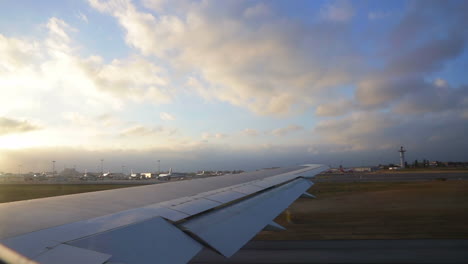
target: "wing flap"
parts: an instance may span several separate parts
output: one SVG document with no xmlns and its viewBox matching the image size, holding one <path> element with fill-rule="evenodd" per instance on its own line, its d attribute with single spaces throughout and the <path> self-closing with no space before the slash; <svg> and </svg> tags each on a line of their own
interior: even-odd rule
<svg viewBox="0 0 468 264">
<path fill-rule="evenodd" d="M 291 182 L 232 205 L 191 219 L 181 225 L 183 228 L 228 258 L 233 254 L 274 219 L 278 215 L 311 186 L 311 182 L 305 179 L 297 179 Z"/>
<path fill-rule="evenodd" d="M 113 255 L 108 261 L 128 264 L 149 263 L 186 263 L 201 250 L 203 246 L 185 234 L 179 229 L 166 221 L 160 217 L 156 217 L 149 220 L 106 232 L 66 243 L 73 246 Z"/>
<path fill-rule="evenodd" d="M 112 256 L 110 255 L 101 253 L 72 246 L 61 244 L 56 247 L 46 252 L 35 259 L 38 263 L 57 264 L 63 264 L 65 259 L 67 259 L 66 264 L 81 264 L 85 263 L 90 264 L 101 264 L 106 262 Z"/>
</svg>

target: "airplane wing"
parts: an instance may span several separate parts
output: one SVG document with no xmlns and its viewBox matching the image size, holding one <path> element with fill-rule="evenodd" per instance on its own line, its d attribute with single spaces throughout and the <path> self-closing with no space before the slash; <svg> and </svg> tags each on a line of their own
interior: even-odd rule
<svg viewBox="0 0 468 264">
<path fill-rule="evenodd" d="M 311 196 L 305 192 L 314 184 L 309 179 L 328 168 L 322 165 L 310 164 L 288 168 L 270 169 L 246 173 L 118 189 L 29 200 L 0 204 L 0 263 L 85 263 L 97 264 L 106 263 L 186 263 L 198 253 L 202 248 L 207 247 L 227 257 L 231 256 L 260 231 L 268 226 L 275 226 L 273 219 L 301 195 Z"/>
</svg>

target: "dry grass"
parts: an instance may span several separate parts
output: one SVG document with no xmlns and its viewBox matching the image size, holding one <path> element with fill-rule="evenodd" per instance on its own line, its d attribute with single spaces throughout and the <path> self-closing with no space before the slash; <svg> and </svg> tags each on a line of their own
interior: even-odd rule
<svg viewBox="0 0 468 264">
<path fill-rule="evenodd" d="M 292 218 L 292 223 L 287 223 L 285 213 L 282 214 L 275 220 L 289 230 L 282 232 L 261 232 L 255 239 L 260 240 L 297 240 L 320 239 L 409 239 L 440 238 L 468 238 L 468 181 L 432 181 L 430 182 L 387 183 L 317 183 L 308 191 L 318 196 L 316 200 L 300 198 L 289 208 Z"/>
</svg>

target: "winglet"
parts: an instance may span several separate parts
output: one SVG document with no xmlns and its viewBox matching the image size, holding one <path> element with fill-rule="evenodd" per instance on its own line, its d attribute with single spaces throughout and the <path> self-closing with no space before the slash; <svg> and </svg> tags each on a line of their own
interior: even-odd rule
<svg viewBox="0 0 468 264">
<path fill-rule="evenodd" d="M 283 231 L 287 229 L 273 221 L 272 222 L 266 225 L 263 230 L 266 231 Z"/>
<path fill-rule="evenodd" d="M 304 198 L 309 198 L 314 199 L 317 197 L 307 192 L 305 192 L 299 197 Z"/>
</svg>

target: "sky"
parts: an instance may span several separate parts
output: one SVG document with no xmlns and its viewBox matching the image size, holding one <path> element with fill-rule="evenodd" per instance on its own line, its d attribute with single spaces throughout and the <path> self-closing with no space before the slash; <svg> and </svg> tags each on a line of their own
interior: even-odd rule
<svg viewBox="0 0 468 264">
<path fill-rule="evenodd" d="M 58 169 L 75 166 L 79 170 L 98 171 L 103 158 L 105 170 L 155 170 L 160 159 L 162 171 L 171 167 L 176 171 L 254 169 L 276 166 L 288 166 L 307 163 L 321 163 L 333 166 L 366 166 L 399 161 L 398 148 L 405 145 L 409 162 L 417 159 L 468 161 L 468 15 L 468 1 L 268 1 L 108 0 L 20 1 L 6 0 L 0 2 L 0 171 L 50 171 L 54 159 Z"/>
</svg>

